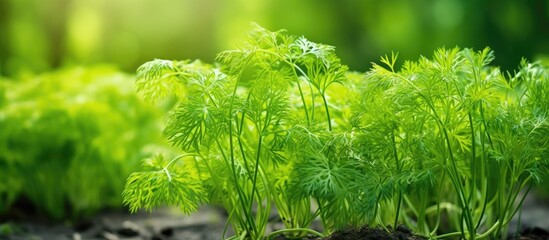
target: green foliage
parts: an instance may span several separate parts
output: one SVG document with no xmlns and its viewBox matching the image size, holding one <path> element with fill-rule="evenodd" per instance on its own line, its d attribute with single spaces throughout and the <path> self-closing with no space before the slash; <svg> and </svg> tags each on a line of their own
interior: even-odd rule
<svg viewBox="0 0 549 240">
<path fill-rule="evenodd" d="M 179 104 L 170 114 L 164 132 L 169 142 L 194 156 L 194 164 L 186 164 L 199 174 L 203 186 L 188 187 L 192 189 L 206 189 L 212 202 L 220 202 L 227 210 L 237 235 L 254 239 L 263 236 L 271 204 L 275 204 L 280 209 L 280 214 L 289 228 L 306 228 L 318 213 L 311 212 L 309 194 L 333 194 L 334 187 L 343 188 L 343 179 L 352 175 L 343 172 L 319 185 L 315 176 L 303 180 L 303 186 L 316 185 L 296 199 L 288 190 L 293 183 L 285 179 L 295 171 L 311 171 L 298 169 L 318 164 L 321 169 L 331 164 L 325 156 L 312 156 L 313 148 L 308 156 L 295 155 L 295 144 L 303 131 L 318 130 L 318 134 L 324 134 L 332 130 L 332 126 L 327 95 L 329 86 L 342 80 L 347 69 L 335 55 L 333 47 L 311 42 L 303 37 L 295 38 L 282 31 L 271 32 L 257 25 L 255 30 L 246 35 L 246 42 L 237 49 L 223 52 L 218 55 L 219 66 L 210 66 L 200 62 L 155 60 L 144 64 L 137 70 L 137 89 L 147 99 L 154 101 L 169 95 L 178 96 Z M 139 192 L 140 184 L 151 184 L 150 174 L 141 175 L 137 174 L 129 178 L 124 197 L 127 204 L 133 207 L 150 206 L 163 202 L 180 203 L 166 198 L 150 201 L 148 193 Z M 184 209 L 193 209 L 202 202 L 202 198 L 182 203 Z M 304 146 L 318 144 L 315 138 L 308 138 L 311 142 L 303 142 Z M 155 181 L 166 181 L 166 178 L 156 178 Z M 309 160 L 315 164 L 308 165 Z M 300 99 L 295 103 L 290 101 Z M 328 168 L 326 174 L 331 174 Z"/>
<path fill-rule="evenodd" d="M 179 103 L 170 114 L 164 132 L 167 139 L 185 153 L 185 162 L 176 157 L 169 163 L 158 163 L 144 172 L 135 173 L 128 179 L 124 195 L 125 202 L 133 211 L 142 207 L 149 209 L 160 204 L 178 204 L 186 214 L 203 204 L 220 204 L 226 209 L 238 239 L 263 239 L 272 204 L 288 229 L 272 232 L 298 238 L 308 232 L 323 236 L 307 228 L 313 219 L 320 218 L 327 234 L 342 228 L 367 224 L 385 226 L 403 224 L 427 236 L 441 238 L 460 236 L 467 239 L 499 238 L 523 201 L 518 192 L 526 190 L 546 173 L 548 143 L 547 97 L 549 87 L 547 68 L 540 64 L 523 62 L 518 73 L 506 75 L 488 64 L 495 58 L 489 48 L 476 52 L 469 49 L 438 49 L 431 58 L 404 62 L 400 70 L 396 68 L 397 54 L 386 56 L 365 75 L 349 72 L 336 55 L 334 47 L 312 42 L 302 37 L 294 37 L 283 31 L 271 32 L 257 25 L 246 36 L 246 41 L 236 49 L 222 52 L 217 56 L 218 64 L 209 65 L 196 61 L 176 61 L 154 60 L 138 68 L 137 89 L 145 98 L 153 101 L 174 95 Z M 187 176 L 174 182 L 171 173 Z"/>
<path fill-rule="evenodd" d="M 5 92 L 5 104 L 0 105 L 0 171 L 4 180 L 0 187 L 0 211 L 7 211 L 13 202 L 22 197 L 28 198 L 39 210 L 56 219 L 67 217 L 79 217 L 107 207 L 120 207 L 122 202 L 119 195 L 124 186 L 123 181 L 131 172 L 136 170 L 140 159 L 149 154 L 144 147 L 152 147 L 161 140 L 157 120 L 160 116 L 155 108 L 140 101 L 134 94 L 130 78 L 107 67 L 79 68 L 63 70 L 16 81 L 0 81 L 2 88 L 10 90 Z"/>
<path fill-rule="evenodd" d="M 144 208 L 150 210 L 154 207 L 170 204 L 178 204 L 181 208 L 182 212 L 187 213 L 193 212 L 197 210 L 198 204 L 207 200 L 207 194 L 202 187 L 197 174 L 190 171 L 183 171 L 172 163 L 167 163 L 161 155 L 157 155 L 152 159 L 145 161 L 144 167 L 150 171 L 132 173 L 128 178 L 127 186 L 122 194 L 125 199 L 125 203 L 129 205 L 130 211 L 135 212 L 140 208 Z M 140 198 L 132 199 L 137 196 L 143 196 Z"/>
<path fill-rule="evenodd" d="M 396 56 L 381 58 L 386 67 L 375 64 L 368 75 L 356 116 L 357 127 L 366 134 L 360 138 L 364 145 L 374 146 L 371 156 L 395 164 L 391 166 L 381 163 L 380 167 L 387 169 L 386 173 L 401 175 L 404 171 L 415 175 L 412 180 L 398 181 L 394 192 L 398 197 L 397 209 L 407 207 L 414 210 L 412 216 L 396 216 L 395 224 L 400 217 L 408 221 L 418 219 L 416 223 L 410 222 L 417 230 L 427 235 L 436 235 L 440 214 L 438 210 L 431 223 L 424 211 L 433 206 L 439 209 L 442 202 L 451 202 L 457 210 L 454 226 L 442 231 L 458 230 L 462 237 L 469 239 L 489 237 L 500 237 L 507 224 L 520 207 L 521 200 L 517 195 L 540 177 L 540 165 L 545 164 L 544 152 L 548 145 L 547 138 L 542 136 L 547 129 L 546 110 L 539 109 L 538 98 L 530 102 L 526 96 L 537 96 L 547 90 L 546 69 L 537 64 L 532 65 L 523 62 L 521 69 L 515 76 L 507 78 L 496 68 L 487 67 L 494 57 L 489 48 L 478 52 L 455 49 L 437 49 L 432 59 L 422 58 L 416 62 L 405 62 L 401 71 L 397 72 L 394 67 Z M 432 198 L 420 198 L 408 201 L 409 206 L 401 206 L 401 198 L 410 198 L 405 195 L 410 189 L 431 192 Z M 445 189 L 435 187 L 444 185 L 451 184 L 455 194 L 448 195 Z M 524 85 L 538 83 L 535 89 Z"/>
</svg>

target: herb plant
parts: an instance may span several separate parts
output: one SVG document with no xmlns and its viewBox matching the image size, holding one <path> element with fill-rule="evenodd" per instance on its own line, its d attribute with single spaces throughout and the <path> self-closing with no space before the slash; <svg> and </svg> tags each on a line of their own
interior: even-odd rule
<svg viewBox="0 0 549 240">
<path fill-rule="evenodd" d="M 489 48 L 476 52 L 469 49 L 439 49 L 430 60 L 424 57 L 404 63 L 401 70 L 397 70 L 395 54 L 385 57 L 366 74 L 350 72 L 335 54 L 334 47 L 312 42 L 303 37 L 292 36 L 283 31 L 271 32 L 257 25 L 246 37 L 244 44 L 234 50 L 224 51 L 217 56 L 218 63 L 212 65 L 196 60 L 176 61 L 156 60 L 143 64 L 137 71 L 137 89 L 147 100 L 156 101 L 174 95 L 178 105 L 170 112 L 164 131 L 166 138 L 181 150 L 181 155 L 168 159 L 160 155 L 145 161 L 143 171 L 134 173 L 128 178 L 123 196 L 131 211 L 167 204 L 178 204 L 184 213 L 195 211 L 202 204 L 221 204 L 229 214 L 228 224 L 233 227 L 238 239 L 260 239 L 280 234 L 295 238 L 310 234 L 323 236 L 339 229 L 366 224 L 387 227 L 403 224 L 426 236 L 434 238 L 450 238 L 458 236 L 469 239 L 496 238 L 501 236 L 510 220 L 520 208 L 523 198 L 519 193 L 538 181 L 547 165 L 548 129 L 547 111 L 548 71 L 544 66 L 523 61 L 521 69 L 514 75 L 501 73 L 497 68 L 487 66 L 494 57 Z M 274 206 L 287 229 L 265 234 L 268 218 Z M 324 224 L 324 234 L 307 228 L 316 217 Z"/>
<path fill-rule="evenodd" d="M 302 37 L 296 38 L 281 32 L 271 32 L 257 26 L 256 30 L 249 33 L 245 44 L 237 49 L 223 52 L 217 56 L 222 65 L 213 66 L 197 61 L 175 61 L 157 60 L 146 63 L 137 70 L 137 88 L 146 98 L 154 101 L 171 94 L 180 97 L 179 104 L 170 116 L 165 129 L 165 133 L 169 141 L 183 150 L 184 154 L 167 164 L 153 164 L 155 170 L 133 174 L 129 179 L 123 195 L 126 203 L 134 210 L 143 207 L 149 208 L 169 200 L 161 196 L 173 196 L 190 201 L 177 201 L 185 212 L 195 210 L 200 203 L 220 203 L 229 212 L 229 220 L 239 238 L 260 239 L 264 234 L 271 207 L 275 204 L 281 217 L 288 228 L 305 232 L 312 232 L 306 228 L 318 213 L 311 213 L 310 199 L 304 195 L 292 195 L 289 189 L 305 187 L 293 182 L 289 177 L 292 173 L 294 165 L 299 164 L 301 156 L 297 153 L 300 145 L 320 144 L 318 135 L 332 131 L 335 126 L 332 120 L 327 92 L 329 86 L 342 80 L 347 69 L 335 55 L 333 47 L 311 42 Z M 147 179 L 164 172 L 168 188 L 145 187 Z M 325 194 L 332 189 L 324 189 L 312 175 L 306 182 L 310 191 Z M 187 169 L 183 179 L 169 176 L 183 176 L 170 167 L 180 166 L 175 162 L 184 162 L 178 169 Z M 191 181 L 197 184 L 185 184 L 182 180 Z"/>
<path fill-rule="evenodd" d="M 110 207 L 121 207 L 120 193 L 124 188 L 123 180 L 139 167 L 139 161 L 148 155 L 162 143 L 158 121 L 160 111 L 151 105 L 145 103 L 135 96 L 132 84 L 132 78 L 109 67 L 94 67 L 92 68 L 72 68 L 14 80 L 2 79 L 0 85 L 0 108 L 0 175 L 2 179 L 0 186 L 0 214 L 9 210 L 17 200 L 27 199 L 38 212 L 55 219 L 75 218 L 82 217 L 100 209 Z"/>
<path fill-rule="evenodd" d="M 543 165 L 547 166 L 547 136 L 548 124 L 546 107 L 540 107 L 539 103 L 546 101 L 543 95 L 547 93 L 547 70 L 539 65 L 523 62 L 521 70 L 514 76 L 507 77 L 497 69 L 487 66 L 494 56 L 488 48 L 478 52 L 453 48 L 436 50 L 432 60 L 422 58 L 416 62 L 405 62 L 400 72 L 395 70 L 396 55 L 382 59 L 385 67 L 376 64 L 368 74 L 357 113 L 357 127 L 364 135 L 360 137 L 365 145 L 374 146 L 367 151 L 380 168 L 387 169 L 385 178 L 394 180 L 392 193 L 396 203 L 395 225 L 400 219 L 419 232 L 432 237 L 443 238 L 458 235 L 466 239 L 501 238 L 506 226 L 519 209 L 525 196 L 518 195 L 521 191 L 530 189 L 532 183 L 539 181 Z M 452 226 L 443 230 L 443 235 L 438 235 L 443 210 L 447 212 Z"/>
</svg>

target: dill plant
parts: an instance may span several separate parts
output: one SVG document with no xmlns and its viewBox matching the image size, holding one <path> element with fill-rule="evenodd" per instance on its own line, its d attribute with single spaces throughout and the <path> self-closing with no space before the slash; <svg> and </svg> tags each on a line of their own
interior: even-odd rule
<svg viewBox="0 0 549 240">
<path fill-rule="evenodd" d="M 219 65 L 211 65 L 196 61 L 176 61 L 156 60 L 143 64 L 137 71 L 137 89 L 148 99 L 154 101 L 170 95 L 178 96 L 179 104 L 171 113 L 164 131 L 168 140 L 184 152 L 179 161 L 182 166 L 189 169 L 184 178 L 167 178 L 174 174 L 168 166 L 161 164 L 154 165 L 157 170 L 134 173 L 128 180 L 123 200 L 134 210 L 143 207 L 149 208 L 171 200 L 163 196 L 175 196 L 193 201 L 170 201 L 182 206 L 183 211 L 188 213 L 202 203 L 220 203 L 229 213 L 229 220 L 239 238 L 259 239 L 265 235 L 265 229 L 272 205 L 275 205 L 290 234 L 297 236 L 310 232 L 321 235 L 307 228 L 319 212 L 311 212 L 310 194 L 333 195 L 334 187 L 341 188 L 339 178 L 349 178 L 353 174 L 340 174 L 334 180 L 330 175 L 328 181 L 319 183 L 315 177 L 297 182 L 292 177 L 300 166 L 309 173 L 323 171 L 329 175 L 333 172 L 328 165 L 318 164 L 316 169 L 305 169 L 304 159 L 311 159 L 329 164 L 317 151 L 325 140 L 319 136 L 331 134 L 337 122 L 332 119 L 337 110 L 332 110 L 328 98 L 328 90 L 330 86 L 343 80 L 347 69 L 336 56 L 333 47 L 312 42 L 304 38 L 291 36 L 282 31 L 272 32 L 257 25 L 255 30 L 248 33 L 245 44 L 234 50 L 224 51 L 218 55 Z M 168 181 L 165 185 L 178 184 L 177 188 L 157 188 L 146 182 L 162 173 L 167 176 L 154 179 Z M 182 183 L 184 179 L 202 184 L 195 185 Z M 301 146 L 307 149 L 306 156 L 301 155 Z"/>
<path fill-rule="evenodd" d="M 498 69 L 488 66 L 494 55 L 488 48 L 478 52 L 467 49 L 438 49 L 431 60 L 423 57 L 416 62 L 406 61 L 400 71 L 395 70 L 396 55 L 382 58 L 384 66 L 375 64 L 365 79 L 362 94 L 354 117 L 360 141 L 371 147 L 365 152 L 379 168 L 392 185 L 389 198 L 381 206 L 388 203 L 394 210 L 394 224 L 402 222 L 423 234 L 435 238 L 443 238 L 459 236 L 466 239 L 499 238 L 506 232 L 506 226 L 519 209 L 524 197 L 518 194 L 522 191 L 528 191 L 533 183 L 539 181 L 543 166 L 547 164 L 546 154 L 548 121 L 546 108 L 540 106 L 545 100 L 541 96 L 547 92 L 547 70 L 538 64 L 529 64 L 523 61 L 521 69 L 515 76 L 502 74 Z M 451 226 L 441 226 L 440 222 L 445 215 Z"/>
<path fill-rule="evenodd" d="M 175 95 L 177 106 L 170 112 L 164 131 L 165 137 L 182 151 L 180 156 L 169 159 L 160 155 L 145 162 L 144 170 L 128 177 L 123 196 L 132 211 L 167 204 L 178 204 L 184 213 L 194 212 L 201 204 L 220 204 L 229 214 L 228 222 L 237 233 L 229 239 L 264 239 L 280 234 L 295 238 L 310 234 L 324 236 L 338 229 L 368 225 L 386 227 L 403 224 L 428 237 L 441 239 L 459 237 L 469 239 L 497 238 L 502 236 L 509 222 L 519 209 L 524 197 L 518 194 L 539 180 L 547 163 L 547 97 L 548 90 L 547 69 L 539 64 L 523 62 L 517 74 L 504 74 L 489 65 L 494 55 L 488 48 L 477 52 L 469 49 L 438 49 L 431 59 L 423 57 L 416 61 L 406 61 L 400 70 L 396 68 L 397 55 L 385 56 L 365 74 L 350 72 L 335 54 L 334 47 L 312 42 L 303 37 L 295 37 L 283 31 L 271 32 L 257 25 L 246 36 L 245 42 L 235 49 L 221 52 L 213 65 L 197 61 L 152 60 L 137 68 L 137 91 L 152 102 Z M 287 228 L 266 234 L 267 218 L 274 207 Z M 323 234 L 309 229 L 310 223 L 318 217 L 324 226 Z"/>
</svg>

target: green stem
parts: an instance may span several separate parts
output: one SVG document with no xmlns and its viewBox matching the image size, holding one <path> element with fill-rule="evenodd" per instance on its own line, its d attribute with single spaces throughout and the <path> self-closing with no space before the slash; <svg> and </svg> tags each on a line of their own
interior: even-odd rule
<svg viewBox="0 0 549 240">
<path fill-rule="evenodd" d="M 295 228 L 291 229 L 284 229 L 272 232 L 266 236 L 266 239 L 269 240 L 273 237 L 280 234 L 287 233 L 302 232 L 309 233 L 322 238 L 326 236 L 323 234 L 312 229 L 306 228 Z"/>
<path fill-rule="evenodd" d="M 169 181 L 171 182 L 172 178 L 169 170 L 168 170 L 171 165 L 172 165 L 178 160 L 184 157 L 189 156 L 196 156 L 196 154 L 190 153 L 186 153 L 188 154 L 183 154 L 178 156 L 173 159 L 161 170 L 159 171 L 163 171 L 167 176 Z"/>
<path fill-rule="evenodd" d="M 324 231 L 325 233 L 329 233 L 335 229 L 329 229 L 330 226 L 328 226 L 325 217 L 326 219 L 326 214 L 323 210 L 323 204 L 321 200 L 320 199 L 316 199 L 318 207 L 318 210 L 317 208 L 321 221 L 321 222 L 324 227 Z M 331 226 L 332 228 L 334 227 L 332 226 Z"/>
<path fill-rule="evenodd" d="M 256 49 L 257 52 L 266 53 L 274 56 L 287 64 L 291 67 L 295 77 L 296 77 L 296 81 L 300 95 L 303 105 L 306 117 L 308 124 L 310 124 L 311 120 L 308 114 L 307 104 L 306 103 L 304 95 L 302 91 L 302 89 L 299 83 L 299 76 L 297 75 L 297 71 L 303 75 L 307 80 L 308 82 L 312 82 L 311 81 L 308 76 L 298 65 L 282 56 L 276 53 L 262 49 Z M 314 109 L 314 104 L 313 107 Z"/>
<path fill-rule="evenodd" d="M 484 233 L 480 235 L 478 235 L 477 239 L 481 239 L 487 237 L 496 229 L 498 229 L 501 224 L 499 221 L 495 221 L 497 222 L 489 229 Z"/>
<path fill-rule="evenodd" d="M 190 156 L 196 156 L 196 154 L 192 153 L 184 153 L 186 154 L 182 154 L 176 157 L 169 162 L 164 168 L 164 169 L 168 169 L 172 165 L 178 160 L 185 157 Z"/>
<path fill-rule="evenodd" d="M 241 216 L 239 214 L 239 220 L 240 224 L 245 225 L 249 225 L 250 223 L 249 222 L 251 217 L 252 216 L 245 211 L 246 207 L 247 198 L 243 191 L 240 187 L 238 183 L 238 179 L 235 171 L 234 168 L 235 165 L 231 165 L 228 160 L 223 148 L 219 142 L 219 141 L 216 137 L 215 141 L 217 145 L 218 149 L 219 149 L 226 164 L 231 170 L 232 176 L 231 176 L 237 190 L 238 196 L 238 201 L 241 205 L 242 209 L 246 215 L 246 218 L 245 223 L 247 224 L 242 224 Z"/>
<path fill-rule="evenodd" d="M 330 132 L 332 131 L 332 127 L 330 114 L 327 100 L 324 93 L 321 93 L 321 96 L 323 100 L 324 104 L 324 106 L 326 113 L 328 123 L 328 127 Z"/>
<path fill-rule="evenodd" d="M 427 223 L 426 216 L 425 212 L 426 212 L 427 203 L 428 189 L 424 189 L 423 191 L 424 191 L 421 197 L 420 198 L 419 216 L 418 224 L 418 228 L 422 234 L 428 234 L 430 231 L 429 227 Z"/>
<path fill-rule="evenodd" d="M 516 207 L 514 211 L 503 224 L 505 225 L 506 224 L 510 221 L 511 221 L 513 217 L 522 207 L 522 205 L 525 199 L 532 187 L 532 184 L 529 184 L 528 188 L 524 194 L 519 202 L 518 206 Z"/>
<path fill-rule="evenodd" d="M 504 168 L 504 173 L 503 177 L 499 179 L 500 187 L 498 192 L 499 202 L 499 213 L 498 218 L 504 221 L 506 217 L 511 199 L 511 193 L 506 193 L 505 188 L 507 177 L 506 179 L 507 173 L 506 168 Z M 497 233 L 501 233 L 502 229 L 503 226 L 501 224 L 498 228 Z M 511 184 L 511 189 L 513 189 L 515 184 Z M 502 196 L 507 195 L 507 198 L 506 198 Z M 503 204 L 503 208 L 501 207 Z"/>
<path fill-rule="evenodd" d="M 398 195 L 397 205 L 396 214 L 394 221 L 393 229 L 396 230 L 397 228 L 399 218 L 400 214 L 401 205 L 402 199 L 402 191 L 399 190 Z"/>
<path fill-rule="evenodd" d="M 381 197 L 382 194 L 381 191 L 378 193 L 378 197 L 377 195 L 375 205 L 373 217 L 374 222 L 377 217 L 377 213 L 379 208 L 379 204 Z"/>
<path fill-rule="evenodd" d="M 250 212 L 252 207 L 255 191 L 256 193 L 256 185 L 257 177 L 259 170 L 259 165 L 260 155 L 262 144 L 263 137 L 260 133 L 258 143 L 256 156 L 254 169 L 254 174 L 252 182 L 252 189 L 250 205 Z M 258 201 L 259 203 L 261 202 L 259 201 Z"/>
<path fill-rule="evenodd" d="M 277 56 L 292 67 L 294 74 L 296 78 L 296 81 L 298 85 L 298 88 L 300 95 L 304 108 L 305 113 L 308 124 L 311 124 L 313 117 L 309 117 L 309 115 L 305 98 L 300 85 L 299 82 L 299 77 L 297 74 L 296 69 L 306 78 L 309 83 L 310 81 L 310 80 L 307 74 L 296 64 L 287 60 L 284 58 L 280 56 L 276 55 Z M 314 111 L 314 101 L 313 99 L 312 109 L 313 107 L 313 113 Z"/>
<path fill-rule="evenodd" d="M 445 141 L 448 149 L 448 153 L 450 160 L 453 172 L 453 174 L 450 174 L 450 178 L 458 194 L 459 201 L 463 211 L 463 216 L 469 231 L 474 230 L 474 226 L 470 208 L 466 196 L 465 191 L 462 186 L 458 179 L 459 174 L 455 160 L 448 132 L 444 124 L 441 119 L 438 115 L 435 108 L 432 103 L 428 99 L 424 97 L 428 105 L 433 112 L 435 119 L 438 123 L 439 129 L 443 132 Z M 472 240 L 474 240 L 476 236 L 472 235 Z"/>
<path fill-rule="evenodd" d="M 441 219 L 441 212 L 440 210 L 443 203 L 439 202 L 437 202 L 436 205 L 436 218 L 435 225 L 429 234 L 434 235 L 438 229 L 440 225 Z M 443 174 L 440 181 L 440 185 L 438 189 L 443 189 L 443 185 L 445 181 L 446 173 L 445 169 L 442 174 Z M 438 199 L 441 199 L 441 191 L 437 191 L 437 195 Z M 429 212 L 429 208 L 428 208 L 425 211 L 427 215 Z"/>
<path fill-rule="evenodd" d="M 242 158 L 243 162 L 247 172 L 251 172 L 251 170 L 249 166 L 248 165 L 248 161 L 245 153 L 246 153 L 242 142 L 242 138 L 239 136 L 238 135 L 237 140 L 239 148 Z"/>
<path fill-rule="evenodd" d="M 522 204 L 526 197 L 532 186 L 531 183 L 529 186 L 526 192 L 521 199 L 518 205 L 512 212 L 513 213 L 509 213 L 512 209 L 515 201 L 521 189 L 523 189 L 525 185 L 528 182 L 529 178 L 517 187 L 518 189 L 512 193 L 509 193 L 508 196 L 505 207 L 503 210 L 503 216 L 501 217 L 501 221 L 503 222 L 498 228 L 497 232 L 498 234 L 502 232 L 502 228 L 504 228 L 513 217 L 521 208 Z M 513 184 L 511 189 L 514 189 L 515 184 Z"/>
<path fill-rule="evenodd" d="M 305 98 L 303 94 L 302 89 L 299 82 L 299 78 L 296 79 L 298 80 L 296 80 L 299 92 L 302 102 L 305 114 L 306 120 L 307 118 L 307 123 L 310 124 L 310 120 L 308 112 L 307 105 L 305 101 Z"/>
<path fill-rule="evenodd" d="M 308 80 L 309 82 L 309 89 L 311 96 L 311 122 L 315 123 L 315 107 L 316 109 L 315 96 L 316 98 L 315 93 L 312 84 L 310 84 L 310 80 Z"/>
<path fill-rule="evenodd" d="M 232 92 L 231 97 L 229 108 L 228 122 L 229 132 L 229 145 L 230 151 L 231 169 L 235 182 L 235 186 L 237 189 L 239 195 L 239 199 L 243 208 L 244 213 L 246 216 L 246 220 L 249 229 L 253 232 L 252 235 L 257 232 L 253 217 L 251 214 L 251 207 L 248 211 L 246 205 L 244 201 L 245 196 L 244 192 L 241 188 L 240 184 L 238 184 L 238 178 L 235 170 L 236 162 L 233 135 L 233 117 L 234 103 L 237 93 L 238 86 L 242 75 L 246 67 L 249 63 L 255 53 L 251 53 L 246 59 L 242 68 L 238 73 L 236 77 L 236 81 Z M 253 204 L 253 197 L 248 200 Z"/>
<path fill-rule="evenodd" d="M 396 138 L 393 130 L 391 133 L 391 139 L 393 147 L 393 152 L 396 164 L 397 170 L 397 174 L 400 174 L 402 169 L 397 151 Z M 398 224 L 398 220 L 400 215 L 400 211 L 402 200 L 402 196 L 403 194 L 401 190 L 398 190 L 398 196 L 396 210 L 396 216 L 395 216 L 393 228 L 396 230 Z"/>
<path fill-rule="evenodd" d="M 468 118 L 470 127 L 471 135 L 471 176 L 472 180 L 471 181 L 471 187 L 469 195 L 468 201 L 472 206 L 475 203 L 470 203 L 474 200 L 473 198 L 475 190 L 477 176 L 476 171 L 476 167 L 477 163 L 476 158 L 476 149 L 475 134 L 475 130 L 473 122 L 473 118 L 470 112 L 468 112 Z M 482 218 L 482 216 L 479 217 Z"/>
<path fill-rule="evenodd" d="M 493 226 L 484 233 L 479 235 L 475 234 L 474 232 L 472 233 L 469 231 L 468 231 L 464 233 L 460 232 L 455 232 L 443 234 L 438 236 L 434 237 L 434 239 L 441 239 L 459 236 L 461 235 L 467 239 L 482 239 L 487 237 L 496 229 L 501 225 L 499 221 L 497 221 Z M 468 236 L 469 238 L 466 237 Z"/>
<path fill-rule="evenodd" d="M 481 167 L 480 171 L 482 175 L 481 179 L 482 183 L 481 187 L 481 191 L 483 202 L 481 213 L 476 226 L 477 230 L 479 228 L 484 216 L 487 209 L 488 203 L 489 202 L 488 197 L 488 177 L 486 165 L 487 165 L 487 155 L 486 151 L 485 146 L 484 134 L 481 133 L 481 146 L 482 156 Z"/>
<path fill-rule="evenodd" d="M 478 229 L 479 228 L 482 221 L 486 212 L 486 211 L 488 204 L 488 198 L 487 189 L 486 184 L 487 186 L 487 181 L 482 180 L 484 181 L 484 185 L 483 183 L 481 193 L 483 195 L 482 200 L 483 198 L 483 204 L 479 219 L 476 225 L 476 229 Z"/>
<path fill-rule="evenodd" d="M 460 236 L 460 235 L 464 236 L 465 234 L 462 232 L 451 232 L 453 233 L 448 233 L 436 236 L 436 237 L 433 238 L 436 239 L 442 239 L 452 237 Z"/>
</svg>

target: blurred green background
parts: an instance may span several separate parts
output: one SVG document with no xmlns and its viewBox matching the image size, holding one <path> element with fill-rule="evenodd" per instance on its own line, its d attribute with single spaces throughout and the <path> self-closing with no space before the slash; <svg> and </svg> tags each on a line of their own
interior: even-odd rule
<svg viewBox="0 0 549 240">
<path fill-rule="evenodd" d="M 235 0 L 231 1 L 215 0 L 165 0 L 161 1 L 145 0 L 0 0 L 0 75 L 9 76 L 40 73 L 56 68 L 74 65 L 92 65 L 100 62 L 113 64 L 128 72 L 133 72 L 142 63 L 155 58 L 172 59 L 199 58 L 210 62 L 220 50 L 232 48 L 237 39 L 250 29 L 250 22 L 256 22 L 270 30 L 285 29 L 296 35 L 304 35 L 310 40 L 337 46 L 338 55 L 354 70 L 365 71 L 370 67 L 370 62 L 379 60 L 379 56 L 395 51 L 399 52 L 401 58 L 416 59 L 420 54 L 429 55 L 435 48 L 459 46 L 479 49 L 489 46 L 496 52 L 495 64 L 507 70 L 514 70 L 523 56 L 531 60 L 549 53 L 549 0 L 393 0 L 389 1 L 357 0 L 338 1 L 318 0 Z"/>
<path fill-rule="evenodd" d="M 86 215 L 104 207 L 116 207 L 121 204 L 120 193 L 127 175 L 135 170 L 141 158 L 150 155 L 148 148 L 166 147 L 159 134 L 161 118 L 166 109 L 145 105 L 133 93 L 133 74 L 125 74 L 118 70 L 134 73 L 139 65 L 156 58 L 177 60 L 198 58 L 211 63 L 219 51 L 233 48 L 255 22 L 270 30 L 286 29 L 293 35 L 303 35 L 312 41 L 336 46 L 338 55 L 352 70 L 365 71 L 383 55 L 398 51 L 401 59 L 417 59 L 420 54 L 430 56 L 435 48 L 456 46 L 480 49 L 489 46 L 495 51 L 496 59 L 493 64 L 511 71 L 516 69 L 522 56 L 532 60 L 549 57 L 549 0 L 388 0 L 384 1 L 362 0 L 162 0 L 0 0 L 0 176 L 8 176 L 10 183 L 0 184 L 0 215 L 21 206 L 20 198 L 26 198 L 40 210 L 56 218 Z M 58 123 L 71 123 L 63 128 Z M 35 122 L 24 124 L 22 119 Z M 98 182 L 95 176 L 102 176 Z"/>
</svg>

